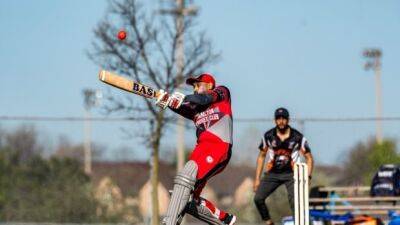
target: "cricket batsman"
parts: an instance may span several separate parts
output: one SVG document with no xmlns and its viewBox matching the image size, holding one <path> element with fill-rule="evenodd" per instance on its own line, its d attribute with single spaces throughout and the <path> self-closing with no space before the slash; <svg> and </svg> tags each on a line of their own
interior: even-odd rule
<svg viewBox="0 0 400 225">
<path fill-rule="evenodd" d="M 215 80 L 212 74 L 208 73 L 204 73 L 196 77 L 191 77 L 186 80 L 186 84 L 193 86 L 194 90 L 194 94 L 187 95 L 177 92 L 170 94 L 162 90 L 156 101 L 156 105 L 164 109 L 167 107 L 186 118 L 192 120 L 196 127 L 197 143 L 183 169 L 179 171 L 174 180 L 174 184 L 171 199 L 167 211 L 166 216 L 162 222 L 166 225 L 178 225 L 186 212 L 187 213 L 211 225 L 233 225 L 236 221 L 236 216 L 223 211 L 219 209 L 212 203 L 200 196 L 202 190 L 210 178 L 221 172 L 225 168 L 229 161 L 231 156 L 232 140 L 232 118 L 231 101 L 229 89 L 223 86 L 216 86 Z"/>
</svg>

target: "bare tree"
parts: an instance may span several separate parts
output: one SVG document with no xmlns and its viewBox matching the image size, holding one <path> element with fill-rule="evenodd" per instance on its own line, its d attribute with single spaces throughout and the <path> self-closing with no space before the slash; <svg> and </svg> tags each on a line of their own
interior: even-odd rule
<svg viewBox="0 0 400 225">
<path fill-rule="evenodd" d="M 110 2 L 108 13 L 105 19 L 98 24 L 94 31 L 95 39 L 92 44 L 92 48 L 89 52 L 89 57 L 96 63 L 106 69 L 132 77 L 136 81 L 171 92 L 181 85 L 188 76 L 196 74 L 217 60 L 219 56 L 212 49 L 211 43 L 206 37 L 205 32 L 194 32 L 194 24 L 191 18 L 185 18 L 183 31 L 179 32 L 174 19 L 169 16 L 163 16 L 155 12 L 151 13 L 136 0 L 115 0 Z M 157 187 L 158 183 L 158 170 L 160 141 L 167 124 L 174 121 L 174 117 L 170 116 L 167 111 L 159 110 L 151 100 L 134 96 L 125 98 L 111 95 L 107 97 L 106 110 L 110 113 L 122 113 L 135 118 L 148 117 L 148 130 L 143 136 L 151 150 L 151 182 L 153 187 L 152 198 L 152 224 L 157 225 L 159 220 Z M 176 48 L 177 42 L 181 35 L 185 36 L 184 68 L 182 73 L 176 68 Z M 123 41 L 118 40 L 116 35 L 120 27 L 124 27 L 129 36 Z M 135 98 L 133 102 L 130 98 Z"/>
<path fill-rule="evenodd" d="M 60 158 L 71 158 L 76 160 L 82 163 L 83 165 L 84 155 L 84 147 L 83 143 L 75 144 L 70 141 L 69 138 L 64 135 L 61 135 L 58 140 L 58 142 L 56 146 L 55 151 L 53 155 Z M 96 143 L 92 143 L 92 159 L 93 161 L 97 161 L 102 158 L 101 157 L 102 152 L 104 152 L 105 147 Z"/>
<path fill-rule="evenodd" d="M 241 140 L 236 151 L 235 150 L 235 154 L 232 158 L 232 162 L 234 162 L 243 165 L 252 166 L 256 165 L 256 161 L 258 154 L 258 146 L 261 140 L 262 132 L 257 128 L 253 126 L 250 126 L 245 128 L 241 134 L 239 139 Z"/>
<path fill-rule="evenodd" d="M 4 141 L 6 133 L 2 127 L 0 125 L 0 148 L 1 148 L 5 147 L 2 145 L 4 145 Z"/>
<path fill-rule="evenodd" d="M 18 127 L 15 131 L 5 134 L 5 146 L 13 151 L 18 152 L 18 160 L 25 161 L 36 155 L 41 154 L 43 147 L 39 142 L 38 137 L 38 133 L 34 126 L 30 125 L 23 125 Z"/>
</svg>

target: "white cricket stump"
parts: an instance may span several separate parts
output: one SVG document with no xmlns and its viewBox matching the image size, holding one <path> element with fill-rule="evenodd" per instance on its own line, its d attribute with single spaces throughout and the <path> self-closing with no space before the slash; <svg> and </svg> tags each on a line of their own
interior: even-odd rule
<svg viewBox="0 0 400 225">
<path fill-rule="evenodd" d="M 294 200 L 295 198 L 294 205 L 294 225 L 309 225 L 309 191 L 308 184 L 309 186 L 308 179 L 308 168 L 306 163 L 296 163 L 294 166 Z"/>
</svg>

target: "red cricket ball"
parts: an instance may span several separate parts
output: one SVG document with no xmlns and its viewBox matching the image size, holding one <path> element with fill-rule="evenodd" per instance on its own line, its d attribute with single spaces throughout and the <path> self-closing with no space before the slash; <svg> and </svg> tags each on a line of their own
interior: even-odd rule
<svg viewBox="0 0 400 225">
<path fill-rule="evenodd" d="M 119 40 L 124 40 L 125 39 L 127 35 L 126 31 L 122 30 L 118 32 L 118 36 L 117 34 Z"/>
</svg>

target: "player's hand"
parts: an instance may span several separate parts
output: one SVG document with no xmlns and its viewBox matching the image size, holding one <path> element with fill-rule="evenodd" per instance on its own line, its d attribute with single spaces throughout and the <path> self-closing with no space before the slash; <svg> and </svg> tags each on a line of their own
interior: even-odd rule
<svg viewBox="0 0 400 225">
<path fill-rule="evenodd" d="M 175 92 L 170 96 L 170 100 L 168 106 L 173 109 L 178 109 L 181 105 L 185 97 L 185 95 L 179 92 Z"/>
<path fill-rule="evenodd" d="M 254 182 L 253 187 L 253 191 L 256 192 L 260 184 L 260 179 L 256 179 Z"/>
<path fill-rule="evenodd" d="M 165 91 L 161 89 L 160 91 L 159 89 L 159 96 L 158 96 L 156 101 L 155 104 L 161 108 L 164 109 L 167 107 L 171 99 L 168 93 Z"/>
</svg>

